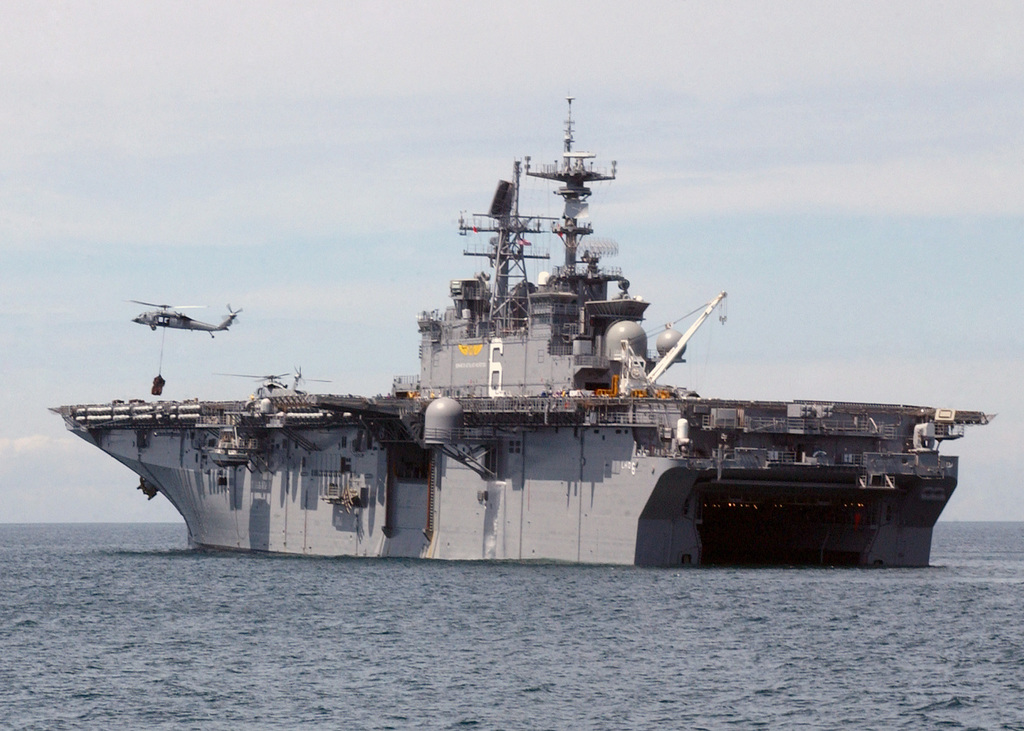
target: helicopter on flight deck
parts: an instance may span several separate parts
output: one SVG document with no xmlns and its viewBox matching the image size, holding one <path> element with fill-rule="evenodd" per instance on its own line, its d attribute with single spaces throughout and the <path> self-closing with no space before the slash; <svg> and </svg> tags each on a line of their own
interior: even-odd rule
<svg viewBox="0 0 1024 731">
<path fill-rule="evenodd" d="M 134 300 L 129 300 L 134 303 L 157 308 L 154 310 L 145 312 L 134 318 L 133 322 L 149 326 L 153 331 L 158 327 L 203 331 L 209 332 L 212 338 L 215 331 L 225 331 L 229 328 L 242 309 L 232 310 L 229 303 L 227 306 L 229 314 L 217 325 L 201 322 L 179 312 L 176 310 L 194 308 L 203 306 L 188 306 L 157 304 Z"/>
</svg>

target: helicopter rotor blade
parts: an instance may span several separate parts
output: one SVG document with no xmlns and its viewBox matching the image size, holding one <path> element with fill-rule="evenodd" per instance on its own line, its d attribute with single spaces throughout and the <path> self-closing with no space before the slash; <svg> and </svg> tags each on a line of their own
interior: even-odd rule
<svg viewBox="0 0 1024 731">
<path fill-rule="evenodd" d="M 265 374 L 261 375 L 253 374 L 223 373 L 215 373 L 214 375 L 249 378 L 264 381 L 277 380 L 289 376 L 289 373 L 277 374 Z"/>
<path fill-rule="evenodd" d="M 175 305 L 151 303 L 137 300 L 126 300 L 126 301 L 146 306 L 153 307 L 163 310 L 192 309 L 198 309 L 205 308 L 208 306 L 202 305 Z"/>
<path fill-rule="evenodd" d="M 305 382 L 309 382 L 330 383 L 330 380 L 324 379 L 307 378 L 302 375 L 301 367 L 296 367 L 292 375 L 297 384 L 300 381 Z"/>
</svg>

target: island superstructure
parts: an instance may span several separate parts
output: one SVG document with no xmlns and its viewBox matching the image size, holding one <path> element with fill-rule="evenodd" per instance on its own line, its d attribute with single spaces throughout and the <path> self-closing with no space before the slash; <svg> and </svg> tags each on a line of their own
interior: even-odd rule
<svg viewBox="0 0 1024 731">
<path fill-rule="evenodd" d="M 692 334 L 724 301 L 724 291 L 711 298 L 686 333 L 668 327 L 658 335 L 652 352 L 642 322 L 649 303 L 629 293 L 630 284 L 619 269 L 601 263 L 618 245 L 594 237 L 587 212 L 593 183 L 616 179 L 616 166 L 597 168 L 594 154 L 576 150 L 570 100 L 560 161 L 533 166 L 529 157 L 514 162 L 510 181 L 500 181 L 487 213 L 460 217 L 460 233 L 474 237 L 464 253 L 486 259 L 488 270 L 449 282 L 450 306 L 419 314 L 420 373 L 395 378 L 390 395 L 374 398 L 305 393 L 273 382 L 247 401 L 127 401 L 56 408 L 70 430 L 135 471 L 145 494 L 165 496 L 183 516 L 194 547 L 326 556 L 396 556 L 447 559 L 547 560 L 656 566 L 711 564 L 799 564 L 923 566 L 929 562 L 932 528 L 957 485 L 958 459 L 939 453 L 940 444 L 964 436 L 965 427 L 989 422 L 984 412 L 931 407 L 819 401 L 772 402 L 700 397 L 690 390 L 660 385 L 659 378 L 682 357 Z M 554 182 L 565 206 L 559 217 L 526 216 L 518 208 L 523 175 Z M 552 230 L 564 247 L 564 262 L 529 280 L 526 261 L 548 257 L 531 239 Z"/>
</svg>

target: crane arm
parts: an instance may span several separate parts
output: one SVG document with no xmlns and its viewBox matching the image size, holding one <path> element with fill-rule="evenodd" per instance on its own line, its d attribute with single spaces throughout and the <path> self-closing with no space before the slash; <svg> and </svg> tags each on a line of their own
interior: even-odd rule
<svg viewBox="0 0 1024 731">
<path fill-rule="evenodd" d="M 704 311 L 685 333 L 674 347 L 660 359 L 653 369 L 647 375 L 649 383 L 654 384 L 659 377 L 665 373 L 668 369 L 682 353 L 687 343 L 713 311 L 726 297 L 727 293 L 723 291 L 710 301 Z"/>
</svg>

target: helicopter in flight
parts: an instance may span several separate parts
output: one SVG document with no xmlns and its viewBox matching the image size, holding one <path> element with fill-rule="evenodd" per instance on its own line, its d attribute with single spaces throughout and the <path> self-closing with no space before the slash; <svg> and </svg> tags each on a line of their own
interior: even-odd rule
<svg viewBox="0 0 1024 731">
<path fill-rule="evenodd" d="M 129 300 L 134 303 L 157 308 L 157 309 L 142 313 L 131 321 L 148 326 L 154 331 L 158 327 L 203 331 L 208 332 L 212 338 L 215 332 L 225 331 L 229 328 L 242 309 L 232 310 L 229 303 L 227 306 L 229 314 L 217 325 L 201 322 L 179 312 L 176 310 L 196 308 L 202 306 L 188 306 L 157 304 L 134 300 Z"/>
</svg>

